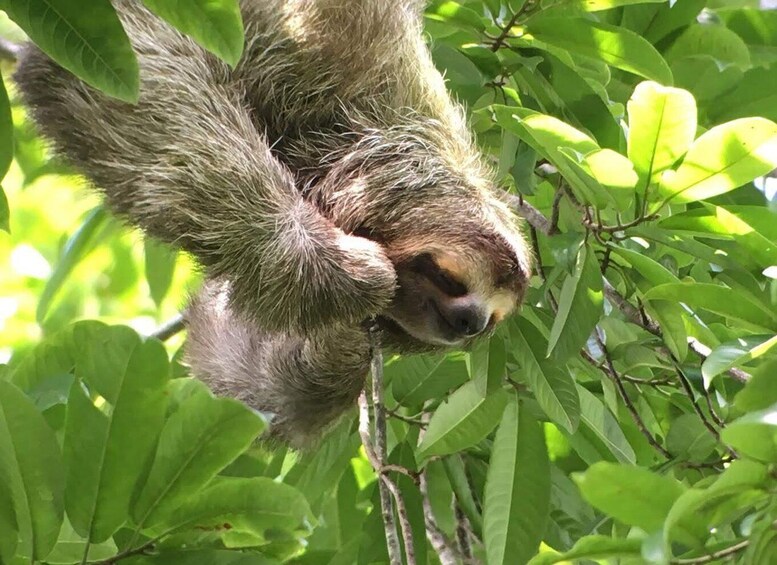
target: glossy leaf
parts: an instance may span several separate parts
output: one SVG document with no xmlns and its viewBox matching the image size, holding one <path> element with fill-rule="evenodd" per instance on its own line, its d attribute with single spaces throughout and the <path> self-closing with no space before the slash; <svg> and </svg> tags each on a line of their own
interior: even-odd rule
<svg viewBox="0 0 777 565">
<path fill-rule="evenodd" d="M 529 22 L 528 31 L 539 40 L 574 53 L 599 60 L 623 70 L 663 84 L 672 84 L 672 76 L 668 65 L 652 45 L 638 35 L 626 29 L 599 22 L 575 18 L 551 18 Z"/>
<path fill-rule="evenodd" d="M 599 399 L 585 388 L 578 385 L 577 388 L 580 399 L 581 413 L 581 425 L 585 425 L 603 443 L 617 461 L 624 463 L 636 463 L 636 456 L 633 449 L 629 443 L 618 422 Z"/>
<path fill-rule="evenodd" d="M 777 336 L 750 336 L 726 343 L 713 350 L 711 354 L 702 363 L 702 375 L 706 384 L 710 383 L 714 377 L 731 369 L 758 358 L 766 354 L 777 345 Z"/>
<path fill-rule="evenodd" d="M 471 351 L 468 357 L 470 377 L 476 384 L 481 394 L 485 396 L 502 386 L 505 375 L 506 352 L 504 340 L 501 335 L 494 335 L 490 339 L 479 342 Z"/>
<path fill-rule="evenodd" d="M 472 446 L 485 437 L 495 428 L 499 421 L 508 399 L 507 393 L 502 389 L 498 389 L 483 398 L 475 381 L 470 381 L 455 392 L 437 408 L 430 420 L 424 437 L 418 449 L 419 457 L 426 458 L 437 455 L 444 455 L 465 449 Z"/>
<path fill-rule="evenodd" d="M 427 400 L 445 395 L 448 391 L 456 388 L 468 380 L 468 372 L 464 356 L 460 354 L 450 354 L 445 356 L 437 355 L 425 355 L 401 357 L 387 366 L 384 372 L 385 379 L 391 383 L 393 395 L 397 402 L 405 406 L 417 406 Z"/>
<path fill-rule="evenodd" d="M 89 84 L 121 100 L 133 102 L 138 99 L 139 83 L 138 64 L 129 41 L 109 0 L 92 0 L 87 11 L 80 2 L 69 0 L 0 0 L 0 7 L 42 50 L 63 67 L 72 72 Z"/>
<path fill-rule="evenodd" d="M 641 541 L 637 539 L 627 539 L 608 537 L 600 535 L 591 535 L 579 539 L 571 549 L 563 553 L 553 552 L 543 552 L 536 556 L 530 561 L 528 565 L 551 565 L 562 562 L 574 562 L 578 560 L 601 560 L 620 557 L 627 558 L 639 558 L 641 554 Z"/>
<path fill-rule="evenodd" d="M 667 283 L 649 290 L 644 297 L 649 300 L 660 299 L 681 302 L 694 309 L 702 309 L 761 328 L 777 327 L 777 313 L 771 312 L 759 303 L 740 292 L 724 286 L 708 283 Z"/>
<path fill-rule="evenodd" d="M 777 369 L 777 359 L 771 359 L 753 372 L 752 377 L 743 389 L 738 392 L 735 397 L 735 403 L 738 408 L 744 411 L 755 411 L 767 408 L 777 402 L 777 380 L 775 376 Z"/>
<path fill-rule="evenodd" d="M 690 202 L 711 198 L 739 187 L 777 168 L 777 124 L 762 118 L 742 118 L 710 129 L 694 142 L 677 171 L 665 173 L 659 186 L 658 197 L 675 202 Z"/>
<path fill-rule="evenodd" d="M 777 444 L 776 440 L 777 424 L 777 404 L 759 411 L 749 413 L 726 426 L 721 433 L 721 439 L 743 456 L 770 463 L 777 462 Z"/>
<path fill-rule="evenodd" d="M 549 511 L 550 493 L 550 468 L 542 428 L 526 409 L 519 409 L 518 401 L 514 397 L 505 410 L 495 438 L 485 488 L 484 527 L 484 540 L 489 564 L 524 564 L 535 554 L 544 534 Z"/>
</svg>

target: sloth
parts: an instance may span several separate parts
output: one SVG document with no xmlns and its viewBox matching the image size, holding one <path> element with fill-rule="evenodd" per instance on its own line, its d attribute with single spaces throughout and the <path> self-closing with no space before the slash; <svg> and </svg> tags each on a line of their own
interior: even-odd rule
<svg viewBox="0 0 777 565">
<path fill-rule="evenodd" d="M 146 10 L 138 0 L 112 0 L 140 62 L 140 100 L 134 105 L 112 99 L 82 82 L 31 45 L 24 49 L 15 77 L 27 107 L 52 146 L 101 190 L 113 212 L 149 234 L 193 254 L 203 268 L 206 281 L 187 309 L 187 359 L 192 371 L 218 394 L 235 397 L 272 416 L 271 437 L 295 447 L 307 447 L 351 407 L 365 383 L 371 356 L 368 327 L 377 327 L 384 348 L 403 354 L 465 347 L 489 332 L 520 303 L 530 277 L 531 257 L 517 221 L 503 201 L 469 133 L 462 108 L 452 100 L 422 38 L 422 0 L 241 0 L 246 39 L 243 56 L 234 70 Z"/>
</svg>

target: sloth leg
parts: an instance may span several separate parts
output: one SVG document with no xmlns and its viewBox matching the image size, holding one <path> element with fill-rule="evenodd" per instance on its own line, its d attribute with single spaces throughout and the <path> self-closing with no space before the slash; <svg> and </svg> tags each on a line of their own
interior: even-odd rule
<svg viewBox="0 0 777 565">
<path fill-rule="evenodd" d="M 382 310 L 393 296 L 395 273 L 379 244 L 345 234 L 302 199 L 291 172 L 273 156 L 264 136 L 257 130 L 246 107 L 242 84 L 231 79 L 228 67 L 146 11 L 138 1 L 116 3 L 124 25 L 138 55 L 141 71 L 140 99 L 135 106 L 115 100 L 85 85 L 34 47 L 27 48 L 15 77 L 23 96 L 42 132 L 54 143 L 55 147 L 104 192 L 112 209 L 149 233 L 193 253 L 211 275 L 229 278 L 232 284 L 231 299 L 237 308 L 266 328 L 276 331 L 307 330 L 339 321 L 356 322 Z"/>
<path fill-rule="evenodd" d="M 187 312 L 188 332 L 186 358 L 194 375 L 207 383 L 216 394 L 236 398 L 258 410 L 272 415 L 270 438 L 297 448 L 306 448 L 353 406 L 364 384 L 370 361 L 369 342 L 366 331 L 356 326 L 334 326 L 307 336 L 267 332 L 247 321 L 228 306 L 229 284 L 210 281 L 193 301 Z"/>
</svg>

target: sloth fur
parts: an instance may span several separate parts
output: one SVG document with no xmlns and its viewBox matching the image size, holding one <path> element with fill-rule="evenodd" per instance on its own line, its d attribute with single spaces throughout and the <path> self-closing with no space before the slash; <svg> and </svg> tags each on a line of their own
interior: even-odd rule
<svg viewBox="0 0 777 565">
<path fill-rule="evenodd" d="M 114 100 L 84 84 L 34 47 L 27 47 L 15 77 L 36 122 L 55 148 L 102 190 L 112 210 L 149 234 L 193 253 L 205 270 L 207 281 L 188 309 L 188 359 L 193 371 L 218 393 L 234 396 L 273 415 L 273 436 L 296 446 L 306 445 L 351 405 L 363 386 L 371 355 L 364 322 L 377 316 L 386 346 L 402 352 L 466 345 L 472 336 L 454 336 L 450 327 L 436 318 L 469 297 L 489 315 L 491 329 L 520 300 L 530 272 L 530 258 L 515 220 L 499 198 L 473 144 L 461 109 L 452 101 L 421 37 L 422 0 L 242 0 L 241 7 L 246 35 L 245 52 L 234 70 L 143 8 L 139 0 L 113 0 L 140 63 L 140 100 L 135 106 Z M 442 293 L 417 266 L 418 257 L 435 257 L 463 283 Z"/>
</svg>

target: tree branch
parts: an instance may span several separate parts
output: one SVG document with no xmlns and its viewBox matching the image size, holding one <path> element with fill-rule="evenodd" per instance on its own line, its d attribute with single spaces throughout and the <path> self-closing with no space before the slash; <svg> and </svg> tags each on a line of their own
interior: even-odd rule
<svg viewBox="0 0 777 565">
<path fill-rule="evenodd" d="M 185 329 L 185 311 L 165 323 L 148 336 L 164 342 Z"/>
</svg>

